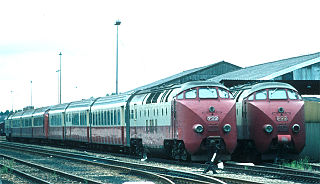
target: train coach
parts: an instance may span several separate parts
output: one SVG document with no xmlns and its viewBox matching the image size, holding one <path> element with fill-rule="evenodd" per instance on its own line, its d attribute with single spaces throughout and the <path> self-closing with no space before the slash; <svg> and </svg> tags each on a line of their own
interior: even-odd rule
<svg viewBox="0 0 320 184">
<path fill-rule="evenodd" d="M 117 149 L 141 156 L 145 153 L 157 153 L 165 154 L 176 160 L 206 160 L 211 149 L 218 149 L 222 160 L 230 159 L 230 155 L 237 146 L 236 108 L 234 98 L 227 88 L 220 84 L 212 82 L 194 81 L 183 84 L 170 86 L 154 89 L 148 89 L 117 95 L 89 99 L 32 110 L 18 112 L 8 118 L 8 125 L 6 132 L 8 140 L 17 139 L 54 142 L 82 145 L 104 149 Z"/>
<path fill-rule="evenodd" d="M 243 152 L 239 155 L 245 155 L 256 159 L 269 160 L 275 159 L 279 157 L 289 158 L 296 158 L 305 146 L 305 141 L 306 137 L 305 133 L 304 114 L 304 103 L 301 96 L 300 96 L 295 88 L 288 84 L 277 82 L 264 82 L 253 85 L 248 85 L 235 89 L 237 94 L 236 98 L 237 114 L 238 140 L 238 147 L 236 153 Z"/>
</svg>

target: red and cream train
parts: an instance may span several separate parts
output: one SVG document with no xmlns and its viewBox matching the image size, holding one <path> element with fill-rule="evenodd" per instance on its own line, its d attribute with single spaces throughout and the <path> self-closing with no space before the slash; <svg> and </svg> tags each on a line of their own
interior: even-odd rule
<svg viewBox="0 0 320 184">
<path fill-rule="evenodd" d="M 126 150 L 134 154 L 141 155 L 145 152 L 160 153 L 165 153 L 175 159 L 191 160 L 207 159 L 207 154 L 212 145 L 221 148 L 220 154 L 230 158 L 230 154 L 235 150 L 237 143 L 236 108 L 234 98 L 227 88 L 220 84 L 212 82 L 196 81 L 180 85 L 176 85 L 162 88 L 143 90 L 130 93 L 89 99 L 46 107 L 21 111 L 9 116 L 5 125 L 7 138 L 11 140 L 25 140 L 70 143 Z"/>
<path fill-rule="evenodd" d="M 168 86 L 163 88 L 149 89 L 123 94 L 90 99 L 35 109 L 31 109 L 18 112 L 8 117 L 5 124 L 7 138 L 11 140 L 18 139 L 40 141 L 60 142 L 116 149 L 122 149 L 140 156 L 144 153 L 151 153 L 165 154 L 175 159 L 186 160 L 190 158 L 194 160 L 206 160 L 214 148 L 218 148 L 220 156 L 223 160 L 229 159 L 232 153 L 252 156 L 257 155 L 265 159 L 272 159 L 281 154 L 297 156 L 303 149 L 305 142 L 304 111 L 304 102 L 295 88 L 288 84 L 276 82 L 265 82 L 234 89 L 236 96 L 235 100 L 226 87 L 218 83 L 201 81 L 196 81 L 178 85 Z"/>
<path fill-rule="evenodd" d="M 265 160 L 269 160 L 281 156 L 285 158 L 295 158 L 301 152 L 304 147 L 306 139 L 304 121 L 304 102 L 295 88 L 288 84 L 277 82 L 264 82 L 256 84 L 244 86 L 235 90 L 237 93 L 236 98 L 238 141 L 238 145 L 236 153 L 240 151 L 242 156 L 243 155 L 254 157 Z"/>
</svg>

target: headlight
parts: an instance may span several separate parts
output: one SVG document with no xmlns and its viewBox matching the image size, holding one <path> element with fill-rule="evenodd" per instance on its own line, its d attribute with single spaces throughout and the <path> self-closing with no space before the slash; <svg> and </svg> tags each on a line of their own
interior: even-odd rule
<svg viewBox="0 0 320 184">
<path fill-rule="evenodd" d="M 268 124 L 266 124 L 265 126 L 264 124 L 264 129 L 266 133 L 270 133 L 274 130 L 273 129 L 272 125 Z"/>
<path fill-rule="evenodd" d="M 300 130 L 300 125 L 299 124 L 295 124 L 292 126 L 292 130 L 294 133 L 298 133 Z"/>
<path fill-rule="evenodd" d="M 197 124 L 193 126 L 194 131 L 197 133 L 202 133 L 204 130 L 203 126 L 201 124 Z"/>
<path fill-rule="evenodd" d="M 223 129 L 225 133 L 229 133 L 231 130 L 231 125 L 229 124 L 225 124 L 223 127 Z"/>
<path fill-rule="evenodd" d="M 279 108 L 278 109 L 279 114 L 280 113 L 284 113 L 284 109 L 285 108 L 281 107 Z"/>
</svg>

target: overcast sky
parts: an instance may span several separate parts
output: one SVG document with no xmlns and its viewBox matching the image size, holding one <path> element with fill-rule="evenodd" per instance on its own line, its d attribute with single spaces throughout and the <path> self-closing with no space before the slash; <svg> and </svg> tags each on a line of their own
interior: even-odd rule
<svg viewBox="0 0 320 184">
<path fill-rule="evenodd" d="M 133 0 L 124 1 L 118 0 L 60 0 L 49 1 L 45 0 L 11 1 L 1 0 L 0 5 L 0 111 L 20 109 L 31 104 L 31 89 L 32 91 L 32 104 L 36 107 L 58 104 L 58 86 L 59 52 L 62 52 L 62 103 L 86 98 L 104 96 L 115 91 L 116 35 L 115 21 L 119 19 L 122 23 L 119 27 L 119 91 L 124 92 L 186 70 L 211 64 L 222 60 L 243 67 L 249 66 L 312 53 L 320 52 L 319 1 L 270 0 L 266 1 L 248 0 L 222 1 L 208 0 L 189 1 L 185 0 L 154 1 L 150 0 L 143 1 Z"/>
</svg>

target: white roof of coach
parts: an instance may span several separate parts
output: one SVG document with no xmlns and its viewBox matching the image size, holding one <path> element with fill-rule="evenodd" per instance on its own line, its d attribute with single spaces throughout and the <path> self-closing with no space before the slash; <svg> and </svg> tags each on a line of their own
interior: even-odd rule
<svg viewBox="0 0 320 184">
<path fill-rule="evenodd" d="M 46 111 L 50 109 L 50 106 L 46 106 L 48 107 L 43 107 L 35 109 L 34 113 L 33 111 L 33 116 L 42 116 Z"/>
<path fill-rule="evenodd" d="M 69 103 L 59 104 L 52 106 L 51 107 L 49 113 L 50 114 L 59 113 L 64 112 L 66 108 L 70 105 L 70 101 Z"/>
<path fill-rule="evenodd" d="M 33 114 L 35 110 L 34 109 L 30 109 L 25 111 L 24 112 L 21 117 L 25 118 L 26 117 L 32 117 Z"/>
<path fill-rule="evenodd" d="M 120 104 L 123 105 L 125 105 L 130 96 L 130 95 L 126 93 L 124 94 L 114 95 L 103 97 L 98 98 L 92 105 L 91 110 L 94 110 L 108 107 L 117 106 Z"/>
<path fill-rule="evenodd" d="M 80 101 L 71 102 L 69 106 L 67 107 L 66 112 L 77 111 L 89 110 L 91 105 L 93 104 L 96 99 L 97 98 L 91 98 L 89 99 L 84 99 Z"/>
</svg>

